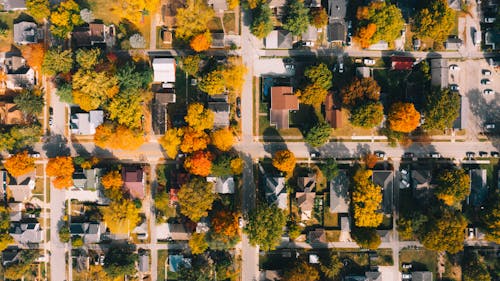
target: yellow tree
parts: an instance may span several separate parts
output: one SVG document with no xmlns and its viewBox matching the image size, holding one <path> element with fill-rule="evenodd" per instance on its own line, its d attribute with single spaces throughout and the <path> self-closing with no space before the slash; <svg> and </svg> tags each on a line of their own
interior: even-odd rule
<svg viewBox="0 0 500 281">
<path fill-rule="evenodd" d="M 9 158 L 5 161 L 4 166 L 8 173 L 14 177 L 17 177 L 28 173 L 34 170 L 35 168 L 35 159 L 29 156 L 27 151 L 22 152 L 14 155 Z"/>
<path fill-rule="evenodd" d="M 228 60 L 229 66 L 221 72 L 224 79 L 226 88 L 232 93 L 238 94 L 241 93 L 242 88 L 245 80 L 244 77 L 247 72 L 247 68 L 242 62 L 241 57 L 230 57 Z"/>
<path fill-rule="evenodd" d="M 155 13 L 159 6 L 159 0 L 120 0 L 115 2 L 117 7 L 113 10 L 118 12 L 120 16 L 129 20 L 133 23 L 137 25 L 143 25 L 142 21 L 144 16 L 145 11 L 147 11 L 151 14 Z"/>
<path fill-rule="evenodd" d="M 122 125 L 117 125 L 110 123 L 104 123 L 96 128 L 96 132 L 94 136 L 94 141 L 97 146 L 105 148 L 128 150 L 135 150 L 139 148 L 144 142 L 144 138 L 143 133 L 137 130 L 133 130 Z"/>
<path fill-rule="evenodd" d="M 186 216 L 194 222 L 198 222 L 201 218 L 208 215 L 208 210 L 211 210 L 213 201 L 215 200 L 215 195 L 213 192 L 213 183 L 206 182 L 204 179 L 198 178 L 194 178 L 180 187 L 178 194 L 180 208 L 180 212 Z"/>
<path fill-rule="evenodd" d="M 212 19 L 215 15 L 215 13 L 213 9 L 207 6 L 205 1 L 199 0 L 190 1 L 186 8 L 181 8 L 177 9 L 176 19 L 177 25 L 175 32 L 176 37 L 182 40 L 188 40 L 194 36 L 208 31 L 207 25 Z"/>
<path fill-rule="evenodd" d="M 315 83 L 307 85 L 304 90 L 297 90 L 295 94 L 296 95 L 297 95 L 301 103 L 314 106 L 315 107 L 319 107 L 324 100 L 325 100 L 326 96 L 328 93 L 328 91 L 320 85 Z"/>
<path fill-rule="evenodd" d="M 465 173 L 463 169 L 457 169 L 453 170 L 447 170 L 443 171 L 438 175 L 437 182 L 437 186 L 435 190 L 435 194 L 437 198 L 443 201 L 446 205 L 450 206 L 454 206 L 458 204 L 467 197 L 470 193 L 470 179 L 469 175 Z"/>
<path fill-rule="evenodd" d="M 140 213 L 140 210 L 132 201 L 121 198 L 122 199 L 118 199 L 112 200 L 110 204 L 102 209 L 103 219 L 110 231 L 115 234 L 125 234 L 130 233 L 141 220 L 139 213 Z"/>
<path fill-rule="evenodd" d="M 242 174 L 244 166 L 244 163 L 242 159 L 240 158 L 234 158 L 236 159 L 232 159 L 230 164 L 231 170 L 233 174 L 238 175 Z"/>
<path fill-rule="evenodd" d="M 208 244 L 205 239 L 205 233 L 193 233 L 188 243 L 192 254 L 196 255 L 204 253 L 207 249 L 208 248 Z"/>
<path fill-rule="evenodd" d="M 382 213 L 378 212 L 381 206 L 382 198 L 381 187 L 374 184 L 371 180 L 372 172 L 371 170 L 359 169 L 355 174 L 353 178 L 354 186 L 354 190 L 352 194 L 352 201 L 354 212 L 355 223 L 357 227 L 377 227 L 382 223 L 383 217 Z"/>
<path fill-rule="evenodd" d="M 119 171 L 115 170 L 108 173 L 102 177 L 101 182 L 101 183 L 105 189 L 121 188 L 123 186 L 123 182 L 122 177 Z"/>
<path fill-rule="evenodd" d="M 199 89 L 205 92 L 209 95 L 216 95 L 221 94 L 225 91 L 226 87 L 226 83 L 224 80 L 224 71 L 220 70 L 214 70 L 203 77 L 201 81 L 198 84 Z"/>
<path fill-rule="evenodd" d="M 56 10 L 50 14 L 50 21 L 51 23 L 50 28 L 54 36 L 61 38 L 66 38 L 70 32 L 72 32 L 74 27 L 83 24 L 83 21 L 80 16 L 80 9 L 79 4 L 72 0 L 67 0 L 60 3 Z"/>
<path fill-rule="evenodd" d="M 211 32 L 207 31 L 205 32 L 197 35 L 192 38 L 190 42 L 190 45 L 193 50 L 197 52 L 201 52 L 209 49 L 212 42 L 212 38 L 210 33 Z"/>
<path fill-rule="evenodd" d="M 222 151 L 229 151 L 232 147 L 234 143 L 234 138 L 232 132 L 227 128 L 223 128 L 212 132 L 211 139 L 212 137 L 212 144 L 218 149 Z"/>
<path fill-rule="evenodd" d="M 183 130 L 179 128 L 170 128 L 172 129 L 168 129 L 164 136 L 159 139 L 159 143 L 161 144 L 163 148 L 166 152 L 167 156 L 172 159 L 175 159 L 177 155 L 179 148 L 180 143 L 181 145 L 181 139 L 183 135 Z"/>
<path fill-rule="evenodd" d="M 420 123 L 420 113 L 417 111 L 412 103 L 407 103 L 397 102 L 392 105 L 391 109 L 388 116 L 389 125 L 391 130 L 399 132 L 407 133 L 411 132 L 417 128 Z"/>
<path fill-rule="evenodd" d="M 289 174 L 293 173 L 296 163 L 296 159 L 293 153 L 289 150 L 281 150 L 276 152 L 272 160 L 272 163 L 274 167 L 278 169 L 278 170 L 286 173 Z"/>
<path fill-rule="evenodd" d="M 54 177 L 52 182 L 55 187 L 61 189 L 71 187 L 73 184 L 72 176 L 74 172 L 74 168 L 73 159 L 68 156 L 59 156 L 54 158 L 50 158 L 47 164 L 46 169 L 46 173 L 48 177 Z"/>
<path fill-rule="evenodd" d="M 210 138 L 208 134 L 203 131 L 197 131 L 190 127 L 185 127 L 183 131 L 183 137 L 182 142 L 180 146 L 181 151 L 185 153 L 189 153 L 197 151 L 206 149 L 210 142 Z"/>
<path fill-rule="evenodd" d="M 188 124 L 192 128 L 197 131 L 201 131 L 206 129 L 210 129 L 213 127 L 214 119 L 214 114 L 211 110 L 206 108 L 200 103 L 191 103 L 188 107 L 187 114 L 184 119 Z"/>
</svg>

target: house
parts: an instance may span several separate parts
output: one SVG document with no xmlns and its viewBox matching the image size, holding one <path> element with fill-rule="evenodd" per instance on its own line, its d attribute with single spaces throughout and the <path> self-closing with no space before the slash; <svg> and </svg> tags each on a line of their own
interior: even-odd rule
<svg viewBox="0 0 500 281">
<path fill-rule="evenodd" d="M 76 113 L 71 115 L 70 123 L 71 133 L 75 135 L 94 135 L 97 127 L 103 123 L 104 119 L 104 112 L 101 110 L 93 110 L 83 113 Z"/>
<path fill-rule="evenodd" d="M 224 33 L 220 33 L 214 32 L 216 33 L 211 33 L 212 40 L 211 43 L 210 48 L 224 48 L 225 46 L 225 37 Z M 223 1 L 226 2 L 225 0 Z"/>
<path fill-rule="evenodd" d="M 226 102 L 208 102 L 208 107 L 214 114 L 214 128 L 224 128 L 229 126 L 230 122 L 229 118 L 230 110 L 230 104 Z"/>
<path fill-rule="evenodd" d="M 71 236 L 80 236 L 85 243 L 99 243 L 101 240 L 101 236 L 105 231 L 105 227 L 103 222 L 85 222 L 81 223 L 70 223 L 70 230 Z"/>
<path fill-rule="evenodd" d="M 449 38 L 445 41 L 444 45 L 446 50 L 450 50 L 457 51 L 460 49 L 463 44 L 463 42 L 461 39 L 453 37 L 454 38 Z"/>
<path fill-rule="evenodd" d="M 154 75 L 153 76 L 153 82 L 168 83 L 175 83 L 176 77 L 176 63 L 174 58 L 154 58 L 152 63 Z"/>
<path fill-rule="evenodd" d="M 208 177 L 206 178 L 207 182 L 211 182 L 214 183 L 214 191 L 215 193 L 224 194 L 233 194 L 235 191 L 235 185 L 234 178 L 232 177 Z"/>
<path fill-rule="evenodd" d="M 111 48 L 115 42 L 115 35 L 116 33 L 114 25 L 105 25 L 101 23 L 92 23 L 82 26 L 76 27 L 71 34 L 72 47 L 75 48 L 95 47 L 100 46 Z"/>
<path fill-rule="evenodd" d="M 141 167 L 135 166 L 123 166 L 121 172 L 125 190 L 127 190 L 130 195 L 133 199 L 144 199 L 145 187 L 144 171 Z"/>
<path fill-rule="evenodd" d="M 307 221 L 311 219 L 312 219 L 312 212 L 314 205 L 314 201 L 316 193 L 314 192 L 296 192 L 296 196 L 297 204 L 300 210 L 301 218 L 302 221 Z"/>
<path fill-rule="evenodd" d="M 21 252 L 22 250 L 16 247 L 10 247 L 1 252 L 1 256 L 2 264 L 4 267 L 16 262 L 17 261 L 18 261 L 21 255 Z"/>
<path fill-rule="evenodd" d="M 488 193 L 488 189 L 486 184 L 487 178 L 487 173 L 486 169 L 472 169 L 469 171 L 470 179 L 470 194 L 468 198 L 468 204 L 473 205 L 471 206 L 477 207 L 481 206 L 487 198 Z"/>
<path fill-rule="evenodd" d="M 426 197 L 430 195 L 431 191 L 435 186 L 436 185 L 432 183 L 432 172 L 429 170 L 411 170 L 411 187 L 412 187 L 414 191 L 413 193 L 414 197 L 421 199 Z"/>
<path fill-rule="evenodd" d="M 318 29 L 315 27 L 311 25 L 309 25 L 307 29 L 303 34 L 302 32 L 301 38 L 303 42 L 312 42 L 313 44 L 316 43 L 316 42 L 318 38 Z"/>
<path fill-rule="evenodd" d="M 381 187 L 382 187 L 383 200 L 382 201 L 382 208 L 385 214 L 392 214 L 392 204 L 394 173 L 392 170 L 373 170 L 372 179 L 373 183 Z"/>
<path fill-rule="evenodd" d="M 15 202 L 24 202 L 30 199 L 32 195 L 32 191 L 35 187 L 35 180 L 36 176 L 35 171 L 21 176 L 15 177 L 10 177 L 8 185 L 8 189 L 10 190 L 10 194 Z"/>
<path fill-rule="evenodd" d="M 381 272 L 377 272 L 371 271 L 369 272 L 365 272 L 365 274 L 364 276 L 358 275 L 350 275 L 345 277 L 344 280 L 345 281 L 383 281 Z"/>
<path fill-rule="evenodd" d="M 162 43 L 165 44 L 172 44 L 173 40 L 173 36 L 172 31 L 164 29 L 161 30 L 161 35 Z"/>
<path fill-rule="evenodd" d="M 13 53 L 6 53 L 3 59 L 3 70 L 6 75 L 6 87 L 11 89 L 15 89 L 29 88 L 35 85 L 35 71 L 27 65 L 26 60 L 21 56 L 17 54 Z"/>
<path fill-rule="evenodd" d="M 431 84 L 434 86 L 438 86 L 442 88 L 446 88 L 448 87 L 449 75 L 449 71 L 448 60 L 446 59 L 432 59 L 431 62 Z"/>
<path fill-rule="evenodd" d="M 149 254 L 146 252 L 139 254 L 138 259 L 138 266 L 139 272 L 146 273 L 150 271 L 150 269 Z"/>
<path fill-rule="evenodd" d="M 270 0 L 268 5 L 272 12 L 272 15 L 278 19 L 279 21 L 284 14 L 285 14 L 285 6 L 287 2 L 286 0 Z"/>
<path fill-rule="evenodd" d="M 97 168 L 92 168 L 90 169 L 80 169 L 75 171 L 72 176 L 73 180 L 73 187 L 69 188 L 66 192 L 66 198 L 75 199 L 82 202 L 97 202 L 101 204 L 107 203 L 109 200 L 105 195 L 100 185 L 101 169 Z"/>
<path fill-rule="evenodd" d="M 28 223 L 12 222 L 10 225 L 9 233 L 12 237 L 18 244 L 25 245 L 41 243 L 44 239 L 43 231 L 41 228 L 39 223 Z"/>
<path fill-rule="evenodd" d="M 13 125 L 20 124 L 24 123 L 24 115 L 21 110 L 19 110 L 17 105 L 14 103 L 10 103 L 0 102 L 0 123 L 4 125 Z"/>
<path fill-rule="evenodd" d="M 326 237 L 326 233 L 324 229 L 322 228 L 318 228 L 314 230 L 308 232 L 308 236 L 307 239 L 310 244 L 317 243 L 326 244 L 327 242 Z"/>
<path fill-rule="evenodd" d="M 162 223 L 164 224 L 157 225 L 157 239 L 160 240 L 180 240 L 185 241 L 189 240 L 192 232 L 187 230 L 187 229 L 184 224 L 174 223 Z"/>
<path fill-rule="evenodd" d="M 266 199 L 269 204 L 276 204 L 279 208 L 284 210 L 288 208 L 288 194 L 286 190 L 285 183 L 285 178 L 280 176 L 273 176 L 265 174 L 264 173 L 265 189 L 265 193 Z"/>
<path fill-rule="evenodd" d="M 428 271 L 414 271 L 411 273 L 412 279 L 412 281 L 433 281 L 433 276 L 432 272 Z"/>
<path fill-rule="evenodd" d="M 23 202 L 16 202 L 12 203 L 8 203 L 10 220 L 12 222 L 18 222 L 22 220 L 22 212 L 24 211 L 25 207 Z"/>
<path fill-rule="evenodd" d="M 292 47 L 292 33 L 286 30 L 272 30 L 265 39 L 265 48 L 268 49 L 291 49 Z"/>
<path fill-rule="evenodd" d="M 208 0 L 207 2 L 208 6 L 213 8 L 213 10 L 217 13 L 224 13 L 224 11 L 228 9 L 227 1 L 225 0 Z"/>
<path fill-rule="evenodd" d="M 270 121 L 270 125 L 275 125 L 277 129 L 289 129 L 289 110 L 299 110 L 299 103 L 298 98 L 293 92 L 293 88 L 289 86 L 272 86 L 271 89 L 271 98 Z"/>
<path fill-rule="evenodd" d="M 159 84 L 152 84 L 152 90 L 154 93 L 154 100 L 152 110 L 153 121 L 152 119 L 153 130 L 155 134 L 161 135 L 165 134 L 167 129 L 168 119 L 167 109 L 168 104 L 176 102 L 176 96 L 175 92 L 174 85 L 170 83 L 163 83 Z"/>
<path fill-rule="evenodd" d="M 43 30 L 37 28 L 37 24 L 33 22 L 25 21 L 24 21 L 13 24 L 13 31 L 14 43 L 21 45 L 37 43 L 39 39 L 43 38 Z"/>
<path fill-rule="evenodd" d="M 143 222 L 132 230 L 132 234 L 135 234 L 138 240 L 144 240 L 148 238 L 148 226 L 146 222 L 145 221 Z"/>
<path fill-rule="evenodd" d="M 329 21 L 332 22 L 335 20 L 344 20 L 344 19 L 346 15 L 347 1 L 343 0 L 328 0 L 328 8 L 327 10 L 329 18 Z"/>
<path fill-rule="evenodd" d="M 3 6 L 5 11 L 16 11 L 25 10 L 27 9 L 26 4 L 26 0 L 4 0 L 3 2 Z"/>
<path fill-rule="evenodd" d="M 343 125 L 343 123 L 341 107 L 337 105 L 336 104 L 334 100 L 334 96 L 331 92 L 327 94 L 324 104 L 325 108 L 325 118 L 327 123 L 333 128 L 341 128 Z"/>
<path fill-rule="evenodd" d="M 396 70 L 412 70 L 413 66 L 415 62 L 415 59 L 411 57 L 395 56 L 391 56 L 391 69 Z"/>
<path fill-rule="evenodd" d="M 450 8 L 456 11 L 461 11 L 462 7 L 462 4 L 460 0 L 447 0 L 448 4 L 449 8 Z"/>
<path fill-rule="evenodd" d="M 297 184 L 301 191 L 302 190 L 308 192 L 312 191 L 315 188 L 316 184 L 316 174 L 312 173 L 309 173 L 307 176 L 303 177 L 298 177 L 297 182 Z"/>
<path fill-rule="evenodd" d="M 336 177 L 330 181 L 330 213 L 348 213 L 349 207 L 349 197 L 348 193 L 349 187 L 349 179 L 347 175 L 347 170 L 339 170 L 337 177 Z"/>
<path fill-rule="evenodd" d="M 345 23 L 342 21 L 337 21 L 332 23 L 328 24 L 327 29 L 328 42 L 341 44 L 345 42 L 346 38 L 346 32 L 347 34 Z"/>
</svg>

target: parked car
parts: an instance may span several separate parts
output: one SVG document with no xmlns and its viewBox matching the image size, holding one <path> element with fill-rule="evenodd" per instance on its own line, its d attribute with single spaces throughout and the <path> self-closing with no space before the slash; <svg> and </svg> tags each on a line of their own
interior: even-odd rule
<svg viewBox="0 0 500 281">
<path fill-rule="evenodd" d="M 409 188 L 410 186 L 410 184 L 407 180 L 403 179 L 402 178 L 401 183 L 405 188 Z"/>
<path fill-rule="evenodd" d="M 471 228 L 467 228 L 467 237 L 470 239 L 474 239 L 475 235 L 475 228 L 469 227 Z"/>
<path fill-rule="evenodd" d="M 449 69 L 452 70 L 459 70 L 460 69 L 458 65 L 454 64 L 453 64 L 449 66 Z"/>
<path fill-rule="evenodd" d="M 491 71 L 487 69 L 483 69 L 482 72 L 483 75 L 486 76 L 490 76 L 491 75 Z"/>
<path fill-rule="evenodd" d="M 236 114 L 238 118 L 241 118 L 241 112 L 240 108 L 237 108 L 236 110 Z"/>
<path fill-rule="evenodd" d="M 241 98 L 239 97 L 236 98 L 236 103 L 237 107 L 240 107 L 241 105 Z"/>
<path fill-rule="evenodd" d="M 481 84 L 486 85 L 492 84 L 490 83 L 492 82 L 488 79 L 482 79 L 481 82 Z"/>
<path fill-rule="evenodd" d="M 403 154 L 403 158 L 412 158 L 414 157 L 414 153 L 410 152 L 406 152 Z"/>
<path fill-rule="evenodd" d="M 242 217 L 240 217 L 239 216 L 238 221 L 239 228 L 243 228 L 244 226 L 244 222 Z"/>
<path fill-rule="evenodd" d="M 401 169 L 400 173 L 404 175 L 408 175 L 408 170 L 404 169 Z"/>
<path fill-rule="evenodd" d="M 316 158 L 320 157 L 320 153 L 316 151 L 312 151 L 310 154 L 310 158 Z"/>
<path fill-rule="evenodd" d="M 483 92 L 483 94 L 487 95 L 491 95 L 495 93 L 494 92 L 492 89 L 485 89 Z"/>
<path fill-rule="evenodd" d="M 101 266 L 104 265 L 104 261 L 105 257 L 104 255 L 100 255 L 99 258 L 99 263 Z"/>
<path fill-rule="evenodd" d="M 479 157 L 487 157 L 488 155 L 489 154 L 485 151 L 479 151 Z"/>
<path fill-rule="evenodd" d="M 40 153 L 36 152 L 34 152 L 29 155 L 29 156 L 33 158 L 40 158 L 41 157 Z"/>
<path fill-rule="evenodd" d="M 363 63 L 368 66 L 376 65 L 375 64 L 375 60 L 370 58 L 365 58 L 364 60 L 363 58 Z"/>
<path fill-rule="evenodd" d="M 496 129 L 495 128 L 495 124 L 493 123 L 485 123 L 484 125 L 485 129 L 490 130 Z"/>
<path fill-rule="evenodd" d="M 352 36 L 347 36 L 346 43 L 347 46 L 351 46 L 352 42 Z"/>
<path fill-rule="evenodd" d="M 338 72 L 341 73 L 345 72 L 344 71 L 344 65 L 345 64 L 341 63 L 340 62 Z"/>
<path fill-rule="evenodd" d="M 412 268 L 412 264 L 410 263 L 403 263 L 402 266 L 403 269 L 411 269 Z"/>
<path fill-rule="evenodd" d="M 495 151 L 491 151 L 490 153 L 491 157 L 498 158 L 499 156 L 499 152 Z"/>
<path fill-rule="evenodd" d="M 410 280 L 412 279 L 412 275 L 407 273 L 403 273 L 402 275 L 402 279 L 405 280 Z"/>
<path fill-rule="evenodd" d="M 496 19 L 495 17 L 485 17 L 484 20 L 485 23 L 494 23 Z"/>
<path fill-rule="evenodd" d="M 436 152 L 431 152 L 430 154 L 429 152 L 429 157 L 434 158 L 441 158 L 441 154 Z"/>
<path fill-rule="evenodd" d="M 450 86 L 450 90 L 453 91 L 459 91 L 460 87 L 456 84 L 451 84 Z"/>
<path fill-rule="evenodd" d="M 473 152 L 466 152 L 466 157 L 471 158 L 473 158 L 475 155 L 475 153 Z"/>
<path fill-rule="evenodd" d="M 374 153 L 377 157 L 382 158 L 386 157 L 385 156 L 385 152 L 381 151 L 374 151 Z"/>
<path fill-rule="evenodd" d="M 53 117 L 51 116 L 49 116 L 49 126 L 52 127 L 54 126 Z"/>
</svg>

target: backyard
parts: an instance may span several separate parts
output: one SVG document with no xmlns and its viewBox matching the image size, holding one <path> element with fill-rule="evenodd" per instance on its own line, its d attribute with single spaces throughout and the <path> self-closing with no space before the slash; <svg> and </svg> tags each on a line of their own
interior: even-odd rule
<svg viewBox="0 0 500 281">
<path fill-rule="evenodd" d="M 401 250 L 399 254 L 401 263 L 412 263 L 412 270 L 417 271 L 431 271 L 435 277 L 436 276 L 437 268 L 437 252 L 429 250 L 422 248 L 417 249 L 405 249 Z M 402 270 L 401 264 L 399 269 Z"/>
<path fill-rule="evenodd" d="M 7 29 L 6 33 L 2 35 L 0 35 L 0 51 L 3 52 L 9 51 L 13 42 L 13 25 L 14 19 L 18 18 L 21 13 L 22 12 L 0 12 L 0 25 L 4 25 Z"/>
</svg>

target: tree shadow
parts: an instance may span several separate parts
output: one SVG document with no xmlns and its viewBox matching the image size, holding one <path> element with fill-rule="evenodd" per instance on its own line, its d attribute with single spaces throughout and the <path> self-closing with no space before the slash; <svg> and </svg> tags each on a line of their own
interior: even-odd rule
<svg viewBox="0 0 500 281">
<path fill-rule="evenodd" d="M 339 158 L 349 158 L 352 156 L 348 148 L 341 142 L 330 142 L 326 144 L 317 149 L 318 152 L 323 155 L 332 155 L 332 157 Z"/>
<path fill-rule="evenodd" d="M 36 22 L 34 18 L 31 16 L 23 12 L 18 17 L 13 20 L 13 23 L 16 24 L 24 21 L 31 22 Z"/>
<path fill-rule="evenodd" d="M 64 136 L 60 135 L 54 135 L 46 137 L 45 142 L 42 147 L 43 151 L 44 149 L 46 154 L 48 158 L 53 158 L 59 156 L 70 156 L 71 154 L 70 148 L 67 144 L 67 140 Z"/>
</svg>

